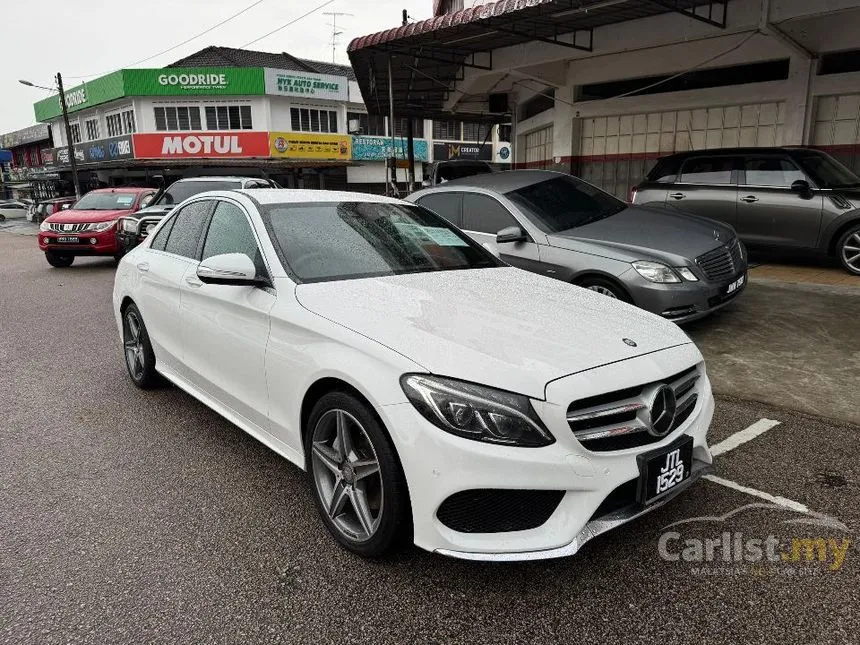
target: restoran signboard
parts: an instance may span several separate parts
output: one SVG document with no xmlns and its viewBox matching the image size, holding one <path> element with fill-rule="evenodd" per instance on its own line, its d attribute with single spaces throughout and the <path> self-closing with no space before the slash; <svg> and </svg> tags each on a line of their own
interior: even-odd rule
<svg viewBox="0 0 860 645">
<path fill-rule="evenodd" d="M 265 68 L 265 94 L 327 100 L 348 101 L 348 79 L 344 76 L 335 76 L 331 75 Z"/>
</svg>

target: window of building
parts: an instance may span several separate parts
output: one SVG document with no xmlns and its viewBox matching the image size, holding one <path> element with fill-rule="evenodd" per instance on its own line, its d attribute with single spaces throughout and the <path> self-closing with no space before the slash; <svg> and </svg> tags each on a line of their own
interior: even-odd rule
<svg viewBox="0 0 860 645">
<path fill-rule="evenodd" d="M 359 132 L 355 134 L 378 136 L 386 136 L 385 121 L 384 116 L 378 115 L 371 115 L 359 112 L 347 112 L 347 118 L 348 122 L 354 121 L 358 121 Z"/>
<path fill-rule="evenodd" d="M 81 132 L 79 123 L 70 123 L 71 138 L 73 144 L 81 143 Z"/>
<path fill-rule="evenodd" d="M 525 160 L 532 168 L 545 168 L 550 165 L 552 157 L 553 133 L 553 127 L 551 126 L 525 135 Z"/>
<path fill-rule="evenodd" d="M 248 130 L 253 129 L 251 111 L 250 105 L 221 105 L 219 106 L 206 106 L 205 110 L 207 126 L 207 130 L 239 130 L 243 129 Z"/>
<path fill-rule="evenodd" d="M 554 108 L 555 104 L 554 96 L 555 92 L 555 88 L 546 88 L 532 98 L 524 102 L 521 115 L 523 120 L 527 119 Z"/>
<path fill-rule="evenodd" d="M 437 140 L 461 140 L 461 124 L 457 121 L 439 121 L 433 120 L 433 138 Z"/>
<path fill-rule="evenodd" d="M 395 119 L 394 135 L 400 137 L 407 137 L 407 126 L 408 122 L 407 118 Z M 413 119 L 413 136 L 416 138 L 423 138 L 423 119 Z"/>
<path fill-rule="evenodd" d="M 463 141 L 482 143 L 489 140 L 491 125 L 480 123 L 475 123 L 463 122 Z"/>
<path fill-rule="evenodd" d="M 97 118 L 85 120 L 85 129 L 88 142 L 89 141 L 98 140 L 100 136 L 99 120 Z"/>
<path fill-rule="evenodd" d="M 200 107 L 178 106 L 154 107 L 154 111 L 157 131 L 180 131 L 201 130 Z"/>
<path fill-rule="evenodd" d="M 135 122 L 133 109 L 130 109 L 115 113 L 106 116 L 107 136 L 112 137 L 120 136 L 124 134 L 133 134 L 135 131 Z"/>
<path fill-rule="evenodd" d="M 511 142 L 512 126 L 511 124 L 501 124 L 497 127 L 499 128 L 498 136 L 500 141 L 507 142 Z"/>
<path fill-rule="evenodd" d="M 293 131 L 306 132 L 313 132 L 338 133 L 337 112 L 333 110 L 326 110 L 311 108 L 299 108 L 295 107 L 290 109 L 291 117 L 291 126 Z"/>
</svg>

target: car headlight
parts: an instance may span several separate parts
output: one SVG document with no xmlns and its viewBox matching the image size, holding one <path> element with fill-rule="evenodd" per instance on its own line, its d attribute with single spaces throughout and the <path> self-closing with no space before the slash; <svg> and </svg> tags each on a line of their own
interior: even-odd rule
<svg viewBox="0 0 860 645">
<path fill-rule="evenodd" d="M 444 431 L 469 439 L 491 443 L 527 447 L 542 447 L 554 443 L 555 439 L 544 426 L 532 407 L 528 397 L 476 384 L 452 379 L 419 374 L 405 374 L 400 381 L 407 398 L 426 419 Z"/>
<path fill-rule="evenodd" d="M 636 261 L 631 264 L 639 274 L 647 280 L 657 283 L 677 283 L 681 281 L 677 274 L 668 266 L 657 262 L 647 261 Z"/>
<path fill-rule="evenodd" d="M 96 223 L 90 225 L 89 230 L 97 232 L 100 232 L 108 230 L 113 227 L 117 224 L 117 220 L 113 220 L 109 221 Z"/>
<path fill-rule="evenodd" d="M 695 282 L 699 280 L 696 275 L 687 267 L 675 267 L 675 271 L 684 279 L 691 282 Z"/>
<path fill-rule="evenodd" d="M 133 219 L 123 219 L 121 224 L 121 228 L 123 232 L 132 233 L 136 233 L 138 224 L 138 221 Z"/>
<path fill-rule="evenodd" d="M 41 222 L 39 227 L 40 231 L 49 231 L 51 226 L 47 221 L 42 221 L 44 222 Z"/>
</svg>

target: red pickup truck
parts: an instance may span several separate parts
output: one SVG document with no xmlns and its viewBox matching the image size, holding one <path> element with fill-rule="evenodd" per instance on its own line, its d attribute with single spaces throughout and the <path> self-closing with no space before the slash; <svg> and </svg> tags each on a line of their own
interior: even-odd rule
<svg viewBox="0 0 860 645">
<path fill-rule="evenodd" d="M 123 254 L 117 240 L 116 231 L 118 218 L 131 214 L 148 205 L 156 191 L 151 188 L 110 188 L 91 191 L 70 207 L 56 212 L 42 222 L 38 239 L 39 247 L 44 253 L 49 264 L 54 267 L 70 267 L 76 256 L 113 256 L 117 262 Z"/>
</svg>

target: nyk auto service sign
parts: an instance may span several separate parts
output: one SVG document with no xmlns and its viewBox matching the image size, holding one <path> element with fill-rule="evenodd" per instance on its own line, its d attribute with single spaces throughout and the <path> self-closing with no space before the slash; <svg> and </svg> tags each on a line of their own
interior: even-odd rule
<svg viewBox="0 0 860 645">
<path fill-rule="evenodd" d="M 157 159 L 210 158 L 236 158 L 269 157 L 269 134 L 265 132 L 171 132 L 152 134 L 134 134 L 135 157 Z"/>
</svg>

